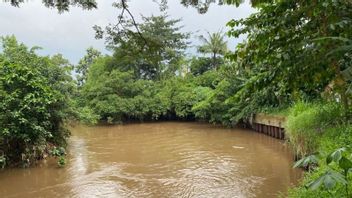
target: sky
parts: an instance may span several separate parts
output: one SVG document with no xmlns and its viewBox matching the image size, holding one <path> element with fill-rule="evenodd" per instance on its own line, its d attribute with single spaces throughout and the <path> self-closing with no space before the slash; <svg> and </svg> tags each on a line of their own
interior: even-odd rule
<svg viewBox="0 0 352 198">
<path fill-rule="evenodd" d="M 111 6 L 114 0 L 97 0 L 98 4 L 98 9 L 90 10 L 83 10 L 78 7 L 71 7 L 70 11 L 60 14 L 54 9 L 46 8 L 41 2 L 41 0 L 29 0 L 25 3 L 21 4 L 20 8 L 13 7 L 8 3 L 0 2 L 0 36 L 15 35 L 19 41 L 25 43 L 28 47 L 39 46 L 43 48 L 39 53 L 43 55 L 51 55 L 60 53 L 73 64 L 77 64 L 80 58 L 85 55 L 85 50 L 91 46 L 106 54 L 111 53 L 105 49 L 104 40 L 96 40 L 94 31 L 92 27 L 98 25 L 104 27 L 110 23 L 115 24 L 120 11 Z M 232 19 L 236 19 L 245 18 L 256 11 L 251 7 L 247 1 L 239 7 L 231 6 L 219 6 L 215 4 L 211 5 L 206 14 L 199 14 L 195 8 L 191 7 L 188 8 L 181 5 L 179 0 L 169 0 L 167 14 L 173 19 L 182 18 L 180 25 L 184 26 L 182 31 L 194 33 L 190 40 L 193 46 L 199 45 L 200 41 L 196 36 L 203 35 L 207 32 L 216 32 L 220 30 L 227 31 L 226 23 Z M 160 11 L 158 5 L 151 0 L 132 0 L 129 4 L 130 10 L 138 22 L 142 16 L 159 15 Z M 245 37 L 237 39 L 229 39 L 229 48 L 233 50 L 237 43 L 241 42 Z M 187 53 L 191 55 L 195 53 L 195 48 L 191 48 Z"/>
</svg>

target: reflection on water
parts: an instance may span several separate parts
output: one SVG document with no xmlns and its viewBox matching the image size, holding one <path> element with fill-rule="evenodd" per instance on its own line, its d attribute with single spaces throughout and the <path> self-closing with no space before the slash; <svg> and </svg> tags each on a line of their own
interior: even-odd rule
<svg viewBox="0 0 352 198">
<path fill-rule="evenodd" d="M 38 167 L 27 169 L 12 169 L 0 172 L 0 197 L 262 197 L 274 197 L 279 193 L 285 193 L 288 187 L 299 179 L 301 175 L 300 171 L 292 169 L 292 156 L 286 146 L 278 140 L 254 132 L 235 129 L 228 129 L 208 124 L 192 123 L 166 122 L 162 123 L 134 124 L 122 126 L 112 126 L 90 127 L 78 126 L 72 129 L 73 135 L 70 140 L 68 163 L 66 167 L 61 169 L 56 168 L 55 162 L 49 160 L 43 163 Z"/>
</svg>

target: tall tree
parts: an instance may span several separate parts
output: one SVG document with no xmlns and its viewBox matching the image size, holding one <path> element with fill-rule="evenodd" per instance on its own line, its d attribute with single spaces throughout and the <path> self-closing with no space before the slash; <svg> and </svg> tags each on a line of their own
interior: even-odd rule
<svg viewBox="0 0 352 198">
<path fill-rule="evenodd" d="M 125 21 L 123 26 L 126 28 L 122 31 L 113 28 L 117 26 L 110 26 L 106 27 L 105 36 L 110 48 L 114 50 L 114 58 L 111 64 L 110 64 L 112 68 L 118 68 L 124 71 L 133 70 L 137 78 L 150 79 L 159 79 L 163 78 L 164 74 L 170 73 L 174 73 L 177 67 L 175 67 L 183 56 L 188 43 L 189 34 L 180 31 L 183 26 L 178 26 L 180 19 L 169 19 L 167 15 L 144 17 L 143 19 L 143 23 L 139 24 L 140 32 L 134 29 L 133 21 Z"/>
<path fill-rule="evenodd" d="M 206 33 L 208 34 L 208 38 L 206 38 L 203 36 L 200 37 L 200 39 L 203 43 L 204 44 L 198 47 L 198 51 L 205 54 L 211 54 L 212 61 L 213 67 L 217 68 L 217 60 L 218 56 L 224 56 L 227 51 L 227 41 L 225 41 L 225 34 L 220 31 L 219 32 L 213 33 Z"/>
</svg>

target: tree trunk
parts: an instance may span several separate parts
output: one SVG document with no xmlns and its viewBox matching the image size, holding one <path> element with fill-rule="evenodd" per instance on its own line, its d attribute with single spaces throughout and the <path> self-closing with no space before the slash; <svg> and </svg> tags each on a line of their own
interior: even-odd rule
<svg viewBox="0 0 352 198">
<path fill-rule="evenodd" d="M 216 59 L 216 54 L 217 53 L 213 52 L 213 58 L 212 56 L 213 62 L 213 66 L 215 70 L 219 69 L 217 68 Z"/>
</svg>

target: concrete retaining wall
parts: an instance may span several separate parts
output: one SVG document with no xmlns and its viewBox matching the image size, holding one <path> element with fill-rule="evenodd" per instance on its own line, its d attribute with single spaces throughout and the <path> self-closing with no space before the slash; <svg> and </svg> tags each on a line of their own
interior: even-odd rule
<svg viewBox="0 0 352 198">
<path fill-rule="evenodd" d="M 284 125 L 285 127 L 286 118 L 283 116 L 269 115 L 261 113 L 254 115 L 252 121 L 252 129 L 260 133 L 263 133 L 272 137 L 279 139 L 285 139 L 285 132 Z"/>
</svg>

